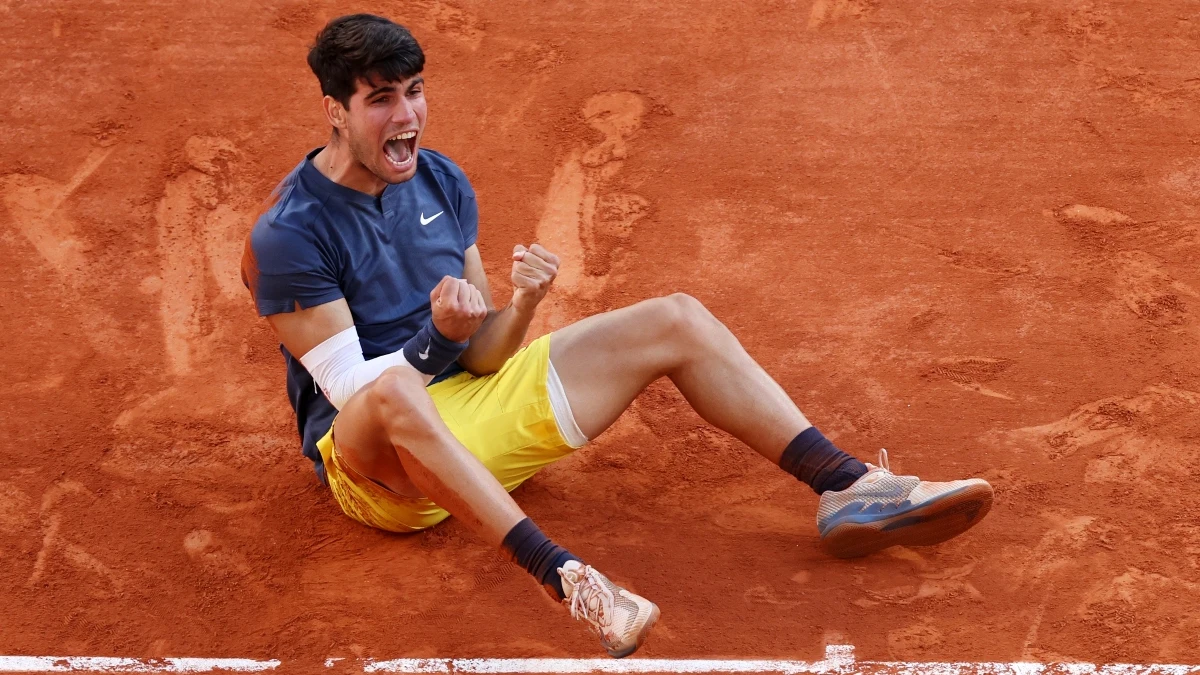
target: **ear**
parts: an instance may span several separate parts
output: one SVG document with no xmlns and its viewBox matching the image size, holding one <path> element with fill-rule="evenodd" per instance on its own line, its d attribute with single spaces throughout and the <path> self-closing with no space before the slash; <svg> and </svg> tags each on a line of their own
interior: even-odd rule
<svg viewBox="0 0 1200 675">
<path fill-rule="evenodd" d="M 347 124 L 347 112 L 345 107 L 336 99 L 327 95 L 322 99 L 322 106 L 329 124 L 340 131 L 345 131 Z"/>
</svg>

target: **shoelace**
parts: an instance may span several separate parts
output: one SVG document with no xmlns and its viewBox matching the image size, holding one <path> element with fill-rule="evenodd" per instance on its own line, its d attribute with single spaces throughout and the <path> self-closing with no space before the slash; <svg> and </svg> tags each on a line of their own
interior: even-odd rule
<svg viewBox="0 0 1200 675">
<path fill-rule="evenodd" d="M 584 565 L 583 569 L 578 581 L 574 583 L 570 604 L 571 617 L 577 619 L 582 616 L 597 632 L 602 632 L 604 628 L 611 624 L 611 609 L 614 605 L 615 599 L 598 572 L 588 565 Z"/>
<path fill-rule="evenodd" d="M 869 471 L 877 469 L 881 469 L 889 473 L 891 473 L 888 460 L 888 456 L 886 448 L 881 448 L 878 456 L 879 462 L 878 464 L 865 463 Z"/>
</svg>

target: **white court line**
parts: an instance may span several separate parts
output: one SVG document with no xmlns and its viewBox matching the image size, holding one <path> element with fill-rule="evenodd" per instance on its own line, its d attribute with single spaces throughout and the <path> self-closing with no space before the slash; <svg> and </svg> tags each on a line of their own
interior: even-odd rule
<svg viewBox="0 0 1200 675">
<path fill-rule="evenodd" d="M 72 672 L 95 673 L 206 673 L 220 671 L 257 672 L 273 670 L 282 663 L 277 660 L 262 661 L 236 658 L 180 658 L 142 659 L 109 657 L 4 656 L 0 656 L 0 672 Z"/>
<path fill-rule="evenodd" d="M 853 645 L 826 646 L 826 659 L 814 662 L 778 660 L 553 659 L 400 659 L 389 661 L 363 661 L 363 672 L 422 673 L 537 674 L 544 673 L 765 673 L 835 675 L 861 674 L 866 675 L 1200 675 L 1200 665 L 1054 663 L 1048 664 L 1021 662 L 1002 663 L 982 662 L 876 662 L 855 660 Z"/>
<path fill-rule="evenodd" d="M 723 660 L 679 659 L 401 659 L 381 661 L 362 659 L 357 662 L 365 673 L 466 673 L 489 674 L 589 673 L 766 673 L 831 675 L 1200 675 L 1200 665 L 1001 662 L 884 662 L 855 660 L 853 645 L 826 646 L 825 660 L 816 661 L 727 659 Z M 50 657 L 0 656 L 0 672 L 201 673 L 222 671 L 257 672 L 277 669 L 282 663 L 276 660 L 179 658 L 159 659 L 141 659 L 102 657 Z M 347 659 L 330 657 L 324 664 L 330 668 Z"/>
<path fill-rule="evenodd" d="M 364 661 L 363 672 L 428 673 L 590 673 L 594 672 L 613 673 L 832 673 L 855 665 L 853 645 L 826 646 L 826 660 L 813 662 L 778 660 L 619 659 L 564 659 L 546 658 L 524 659 L 399 659 L 388 661 Z"/>
</svg>

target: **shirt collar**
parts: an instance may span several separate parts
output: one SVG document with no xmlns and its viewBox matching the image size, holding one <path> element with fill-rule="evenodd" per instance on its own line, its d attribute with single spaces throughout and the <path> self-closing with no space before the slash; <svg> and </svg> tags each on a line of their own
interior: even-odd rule
<svg viewBox="0 0 1200 675">
<path fill-rule="evenodd" d="M 301 167 L 300 173 L 306 184 L 312 191 L 318 194 L 331 195 L 347 201 L 377 208 L 392 186 L 388 184 L 378 199 L 371 195 L 340 184 L 324 175 L 315 165 L 312 160 L 325 146 L 314 149 L 306 155 Z"/>
</svg>

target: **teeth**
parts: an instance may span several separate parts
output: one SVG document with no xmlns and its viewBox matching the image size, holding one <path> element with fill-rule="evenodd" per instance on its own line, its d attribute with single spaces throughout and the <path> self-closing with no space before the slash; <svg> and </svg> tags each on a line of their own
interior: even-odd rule
<svg viewBox="0 0 1200 675">
<path fill-rule="evenodd" d="M 389 138 L 388 141 L 405 140 L 415 137 L 416 133 L 415 131 L 409 131 L 401 133 Z"/>
</svg>

